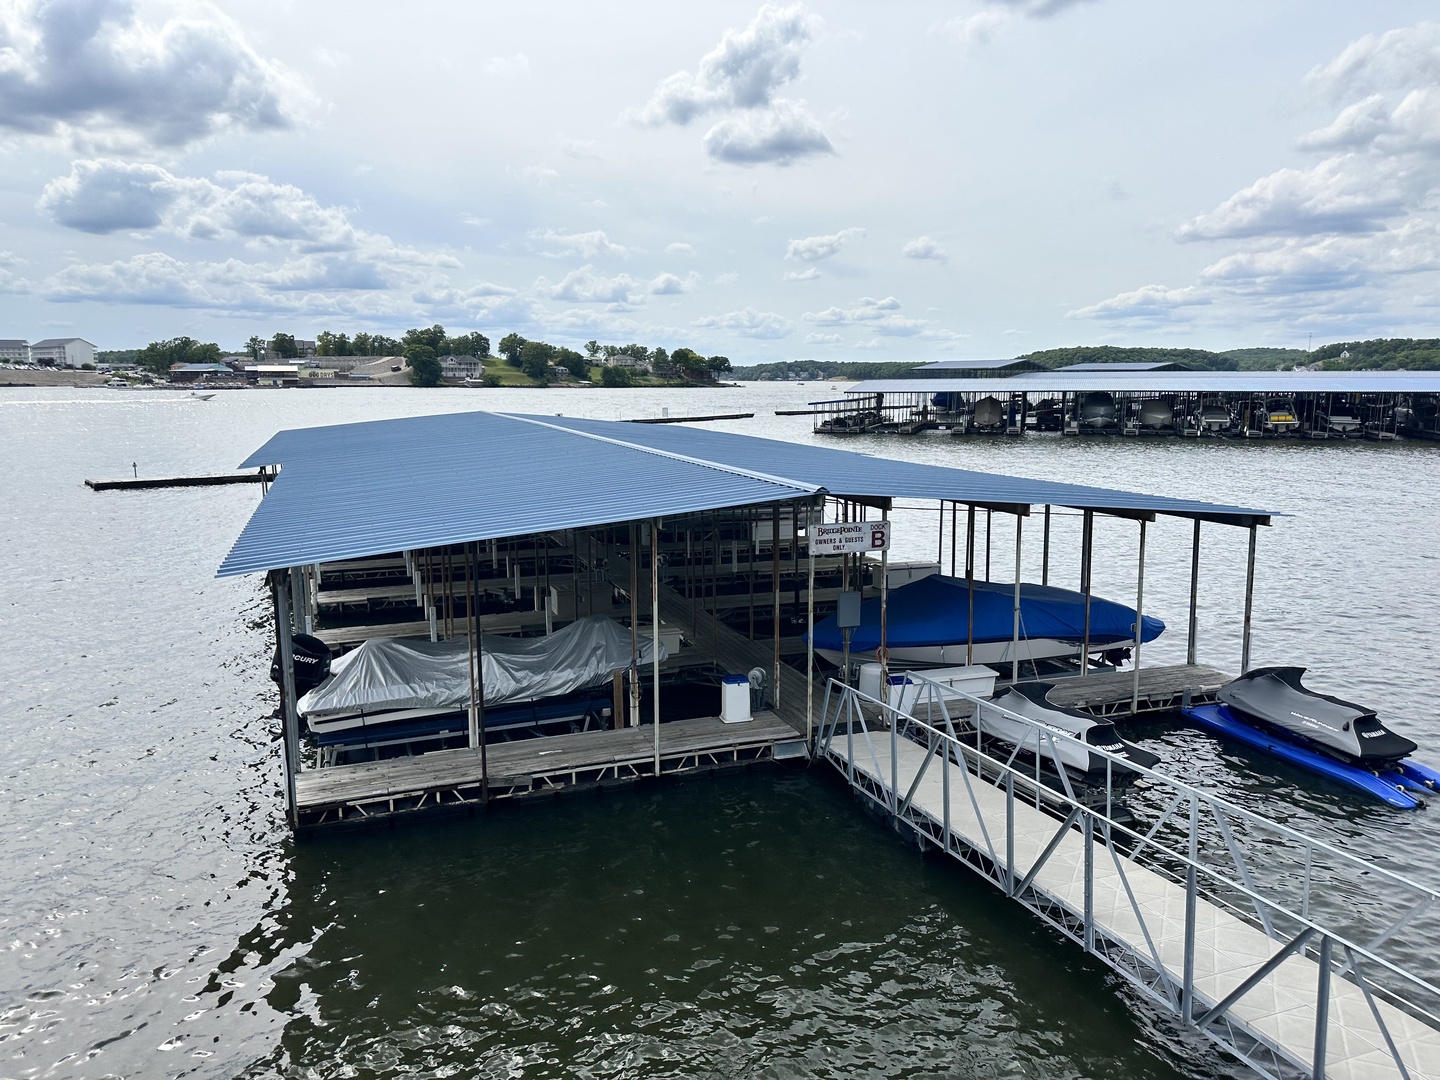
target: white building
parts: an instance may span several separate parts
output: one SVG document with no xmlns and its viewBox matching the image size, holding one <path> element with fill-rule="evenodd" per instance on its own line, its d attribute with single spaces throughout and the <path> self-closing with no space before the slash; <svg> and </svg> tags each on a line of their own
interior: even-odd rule
<svg viewBox="0 0 1440 1080">
<path fill-rule="evenodd" d="M 0 339 L 0 362 L 9 363 L 28 363 L 30 359 L 30 347 L 28 341 L 24 339 Z"/>
<path fill-rule="evenodd" d="M 484 375 L 484 366 L 481 360 L 473 356 L 468 355 L 462 356 L 448 355 L 439 358 L 442 371 L 442 378 L 451 379 L 478 378 Z"/>
<path fill-rule="evenodd" d="M 59 367 L 78 368 L 86 364 L 94 364 L 95 346 L 86 340 L 77 338 L 42 339 L 29 347 L 31 362 L 43 365 Z"/>
<path fill-rule="evenodd" d="M 650 371 L 650 366 L 648 361 L 640 359 L 628 353 L 619 353 L 607 358 L 605 364 L 610 367 L 641 371 Z"/>
</svg>

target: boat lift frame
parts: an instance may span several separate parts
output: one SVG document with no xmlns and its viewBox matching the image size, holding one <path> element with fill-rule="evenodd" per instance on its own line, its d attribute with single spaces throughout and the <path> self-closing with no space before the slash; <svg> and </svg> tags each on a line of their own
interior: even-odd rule
<svg viewBox="0 0 1440 1080">
<path fill-rule="evenodd" d="M 1124 978 L 1155 1006 L 1273 1080 L 1295 1076 L 1417 1079 L 1440 1075 L 1440 987 L 1413 971 L 1400 933 L 1440 914 L 1439 892 L 1160 773 L 1145 769 L 969 694 L 911 672 L 900 709 L 833 680 L 827 686 L 815 752 L 833 763 L 857 792 L 926 848 L 937 848 L 968 866 Z M 1103 783 L 1080 791 L 1063 771 L 1046 776 L 1040 762 L 1066 742 L 1106 759 Z M 987 712 L 1021 724 L 1029 733 L 1006 757 L 990 750 L 976 721 Z M 1119 814 L 1118 770 L 1143 775 L 1149 823 L 1140 825 Z M 1262 859 L 1268 869 L 1263 882 L 1250 871 Z"/>
</svg>

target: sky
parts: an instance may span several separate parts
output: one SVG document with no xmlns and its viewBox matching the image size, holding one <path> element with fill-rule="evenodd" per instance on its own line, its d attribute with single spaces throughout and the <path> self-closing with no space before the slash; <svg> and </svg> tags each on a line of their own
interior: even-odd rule
<svg viewBox="0 0 1440 1080">
<path fill-rule="evenodd" d="M 945 3 L 497 3 L 241 0 L 218 4 L 137 0 L 0 0 L 0 337 L 83 336 L 104 350 L 184 335 L 236 349 L 251 335 L 384 332 L 429 325 L 578 346 L 590 339 L 727 355 L 736 365 L 793 359 L 918 361 L 1011 356 L 1056 346 L 1111 344 L 1206 348 L 1294 347 L 1383 336 L 1434 337 L 1440 309 L 1440 0 L 951 0 Z"/>
</svg>

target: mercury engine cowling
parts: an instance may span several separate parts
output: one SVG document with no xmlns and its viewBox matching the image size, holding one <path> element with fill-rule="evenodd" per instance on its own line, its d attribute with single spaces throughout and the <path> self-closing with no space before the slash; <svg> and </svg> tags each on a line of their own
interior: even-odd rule
<svg viewBox="0 0 1440 1080">
<path fill-rule="evenodd" d="M 1218 690 L 1218 699 L 1248 721 L 1256 722 L 1303 741 L 1341 760 L 1369 767 L 1397 761 L 1418 749 L 1415 743 L 1383 727 L 1374 711 L 1364 706 L 1305 688 L 1301 681 L 1306 669 L 1302 667 L 1270 667 L 1253 669 Z"/>
<path fill-rule="evenodd" d="M 302 697 L 309 691 L 320 685 L 330 674 L 332 655 L 330 648 L 321 640 L 310 635 L 294 634 L 292 638 L 292 653 L 294 665 L 294 675 L 297 697 Z M 278 645 L 272 657 L 270 676 L 277 686 L 283 684 L 283 676 L 280 663 L 280 651 Z"/>
<path fill-rule="evenodd" d="M 1073 737 L 1086 745 L 1124 759 L 1142 768 L 1154 768 L 1159 762 L 1159 757 L 1122 740 L 1113 724 L 1074 710 L 1058 707 L 1048 701 L 1047 694 L 1054 684 L 1044 681 L 1015 684 L 992 698 L 994 704 L 1026 718 L 1047 729 Z M 1041 739 L 1042 755 L 1054 764 L 1063 765 L 1079 773 L 1104 776 L 1108 759 L 1071 743 Z M 980 712 L 980 727 L 984 733 L 1015 745 L 1037 745 L 1033 729 L 1018 721 L 982 708 Z M 1132 771 L 1122 764 L 1112 765 L 1112 773 Z"/>
</svg>

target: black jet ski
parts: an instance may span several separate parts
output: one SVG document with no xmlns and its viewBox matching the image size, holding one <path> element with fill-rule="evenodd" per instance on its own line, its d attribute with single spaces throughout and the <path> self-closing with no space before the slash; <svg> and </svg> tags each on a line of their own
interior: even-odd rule
<svg viewBox="0 0 1440 1080">
<path fill-rule="evenodd" d="M 1061 765 L 1086 779 L 1098 777 L 1103 784 L 1108 759 L 1086 747 L 1107 752 L 1143 768 L 1153 769 L 1160 760 L 1158 756 L 1122 740 L 1113 724 L 1078 711 L 1056 706 L 1046 697 L 1054 682 L 1036 681 L 1009 686 L 992 698 L 993 704 L 1025 718 L 1044 728 L 1070 736 L 1086 745 L 1079 746 L 1067 741 L 1041 739 L 1042 756 L 1051 764 Z M 983 733 L 1013 746 L 1029 747 L 1032 754 L 1037 741 L 1034 730 L 1023 722 L 981 707 L 979 725 Z M 1112 776 L 1123 770 L 1133 779 L 1134 772 L 1123 765 L 1112 766 Z"/>
<path fill-rule="evenodd" d="M 1383 727 L 1373 709 L 1305 688 L 1301 681 L 1306 669 L 1301 667 L 1264 667 L 1249 671 L 1221 688 L 1216 696 L 1241 719 L 1307 745 L 1341 761 L 1372 770 L 1393 764 L 1417 750 L 1416 743 Z"/>
</svg>

